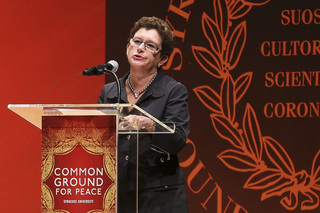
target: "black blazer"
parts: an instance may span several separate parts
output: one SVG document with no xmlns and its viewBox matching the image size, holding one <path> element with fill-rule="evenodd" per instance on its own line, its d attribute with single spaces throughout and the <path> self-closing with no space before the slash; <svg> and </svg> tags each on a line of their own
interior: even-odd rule
<svg viewBox="0 0 320 213">
<path fill-rule="evenodd" d="M 179 163 L 177 155 L 184 147 L 188 136 L 189 120 L 188 104 L 187 103 L 188 93 L 186 87 L 172 78 L 166 75 L 160 70 L 152 83 L 148 89 L 140 98 L 136 104 L 138 106 L 162 122 L 173 122 L 176 126 L 176 130 L 174 134 L 145 134 L 139 136 L 139 188 L 141 189 L 157 187 L 169 185 L 184 184 L 184 178 Z M 118 190 L 124 191 L 135 190 L 136 186 L 136 135 L 119 135 L 118 142 Z M 117 87 L 115 82 L 104 85 L 99 98 L 98 103 L 117 103 Z M 120 79 L 121 89 L 121 103 L 128 103 L 125 87 L 125 81 L 130 73 L 127 73 L 124 77 Z M 132 111 L 130 113 L 134 114 L 136 112 Z"/>
</svg>

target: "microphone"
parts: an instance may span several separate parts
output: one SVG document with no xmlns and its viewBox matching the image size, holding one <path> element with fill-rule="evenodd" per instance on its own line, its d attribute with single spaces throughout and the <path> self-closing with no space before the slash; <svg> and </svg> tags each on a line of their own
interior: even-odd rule
<svg viewBox="0 0 320 213">
<path fill-rule="evenodd" d="M 120 105 L 121 100 L 121 87 L 119 79 L 117 75 L 115 74 L 119 67 L 119 64 L 114 60 L 110 60 L 107 64 L 99 65 L 97 65 L 91 68 L 89 68 L 83 71 L 83 75 L 85 76 L 100 75 L 108 73 L 114 76 L 114 77 L 116 81 L 118 98 L 117 99 L 117 104 L 118 102 Z"/>
<path fill-rule="evenodd" d="M 83 71 L 83 75 L 86 76 L 100 75 L 105 74 L 108 72 L 110 73 L 114 73 L 118 70 L 119 66 L 119 65 L 115 60 L 111 60 L 107 63 L 102 65 L 97 65 L 91 68 L 89 68 Z"/>
</svg>

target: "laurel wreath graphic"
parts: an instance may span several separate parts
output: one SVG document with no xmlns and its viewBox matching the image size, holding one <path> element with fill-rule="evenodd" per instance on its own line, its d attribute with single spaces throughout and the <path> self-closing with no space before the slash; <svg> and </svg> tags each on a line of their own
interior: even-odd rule
<svg viewBox="0 0 320 213">
<path fill-rule="evenodd" d="M 254 110 L 251 105 L 247 102 L 242 122 L 236 121 L 236 113 L 237 105 L 245 94 L 249 87 L 252 79 L 252 72 L 246 72 L 236 79 L 230 73 L 237 65 L 246 42 L 246 20 L 236 25 L 235 21 L 244 16 L 251 10 L 253 6 L 260 6 L 269 2 L 269 0 L 213 0 L 214 17 L 209 17 L 204 11 L 202 17 L 202 28 L 205 36 L 209 43 L 210 49 L 202 46 L 192 46 L 193 54 L 196 60 L 203 70 L 221 82 L 220 89 L 215 89 L 207 85 L 196 87 L 194 91 L 202 104 L 212 112 L 211 117 L 214 129 L 221 138 L 229 142 L 233 148 L 222 152 L 218 156 L 225 166 L 234 171 L 251 173 L 243 187 L 248 189 L 257 190 L 263 190 L 261 197 L 261 201 L 276 196 L 280 197 L 280 203 L 286 210 L 296 210 L 300 204 L 300 210 L 313 210 L 319 206 L 319 196 L 315 193 L 320 190 L 320 149 L 317 153 L 312 163 L 311 174 L 309 174 L 304 170 L 296 172 L 293 162 L 288 154 L 278 141 L 271 137 L 262 135 L 258 120 Z"/>
<path fill-rule="evenodd" d="M 87 213 L 104 213 L 115 212 L 115 199 L 116 187 L 115 183 L 116 179 L 116 149 L 115 144 L 116 138 L 115 134 L 107 128 L 96 128 L 93 121 L 87 123 L 83 121 L 79 121 L 65 120 L 65 122 L 60 128 L 50 128 L 50 127 L 43 129 L 42 140 L 43 140 L 42 155 L 42 182 L 41 186 L 42 196 L 42 212 L 51 213 L 69 213 L 69 211 L 63 210 L 54 210 L 54 196 L 50 188 L 46 185 L 46 181 L 53 172 L 55 164 L 55 154 L 64 155 L 70 153 L 79 145 L 87 152 L 93 155 L 103 155 L 103 163 L 105 172 L 112 182 L 112 183 L 104 193 L 103 202 L 103 210 L 92 210 Z"/>
</svg>

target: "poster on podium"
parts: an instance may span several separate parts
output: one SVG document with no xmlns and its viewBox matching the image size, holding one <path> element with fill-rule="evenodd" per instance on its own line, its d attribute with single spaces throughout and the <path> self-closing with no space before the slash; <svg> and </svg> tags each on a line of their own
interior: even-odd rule
<svg viewBox="0 0 320 213">
<path fill-rule="evenodd" d="M 139 135 L 146 134 L 172 134 L 175 130 L 175 126 L 169 122 L 164 123 L 158 120 L 137 106 L 130 104 L 18 104 L 14 105 L 10 104 L 8 108 L 42 130 L 41 149 L 41 212 L 46 213 L 117 213 L 117 191 L 118 185 L 117 152 L 117 139 L 119 134 L 131 134 L 137 136 L 136 144 L 138 145 Z M 139 124 L 127 122 L 126 117 L 133 114 L 138 115 L 145 116 L 151 119 L 154 124 L 154 129 L 138 129 Z"/>
<path fill-rule="evenodd" d="M 116 203 L 115 199 L 116 189 L 116 116 L 108 115 L 110 116 L 46 116 L 42 118 L 42 182 L 41 186 L 42 190 L 42 212 L 46 212 L 52 210 L 55 212 L 75 212 L 79 213 L 96 212 L 116 212 Z"/>
</svg>

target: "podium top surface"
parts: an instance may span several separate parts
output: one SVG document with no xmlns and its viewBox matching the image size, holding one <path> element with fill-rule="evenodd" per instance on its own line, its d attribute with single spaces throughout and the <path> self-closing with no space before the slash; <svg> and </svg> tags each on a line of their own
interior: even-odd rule
<svg viewBox="0 0 320 213">
<path fill-rule="evenodd" d="M 127 128 L 118 128 L 118 134 L 126 134 L 139 131 L 141 133 L 156 133 L 160 134 L 169 133 L 174 133 L 175 129 L 174 124 L 169 122 L 165 123 L 161 122 L 145 111 L 139 107 L 135 105 L 131 104 L 9 104 L 8 108 L 37 127 L 41 129 L 42 127 L 42 116 L 97 116 L 114 115 L 118 117 L 118 122 L 124 121 L 127 116 L 132 114 L 137 115 L 145 116 L 151 119 L 154 123 L 156 128 L 153 132 L 148 131 L 141 131 L 137 129 L 136 125 L 132 124 L 129 124 L 130 128 L 126 127 Z"/>
</svg>

